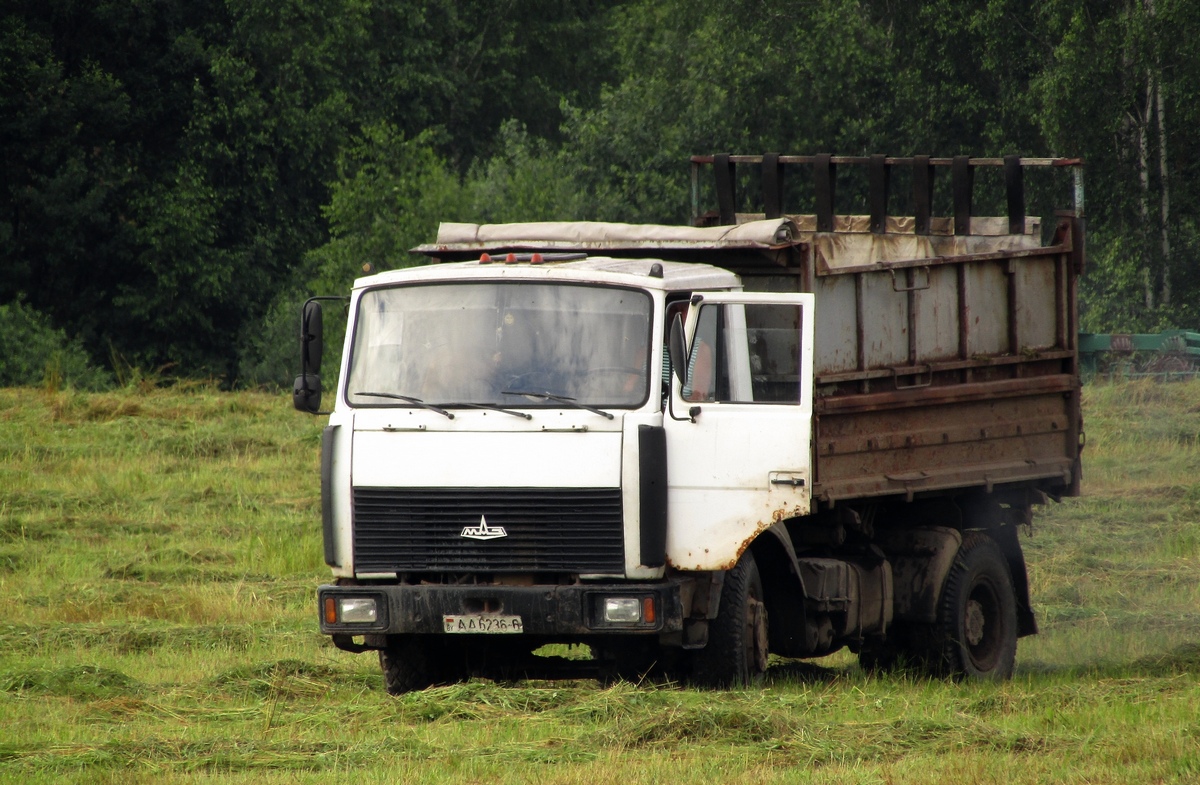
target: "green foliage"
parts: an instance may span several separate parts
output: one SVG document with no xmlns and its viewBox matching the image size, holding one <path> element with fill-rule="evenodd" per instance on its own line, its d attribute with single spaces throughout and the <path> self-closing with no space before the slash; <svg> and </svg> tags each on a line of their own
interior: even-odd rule
<svg viewBox="0 0 1200 785">
<path fill-rule="evenodd" d="M 18 301 L 0 306 L 0 387 L 44 385 L 52 389 L 66 386 L 84 389 L 100 389 L 111 385 L 111 378 L 106 372 L 93 366 L 86 351 L 78 340 L 70 340 L 64 331 L 53 329 L 48 318 L 22 302 Z"/>
<path fill-rule="evenodd" d="M 1082 301 L 1091 328 L 1195 327 L 1200 291 L 1200 182 L 1194 127 L 1200 122 L 1200 49 L 1176 44 L 1200 36 L 1200 5 L 1184 0 L 1115 3 L 1108 0 L 921 0 L 903 5 L 887 0 L 696 3 L 685 0 L 509 0 L 499 5 L 481 0 L 162 0 L 158 2 L 11 0 L 0 14 L 0 303 L 27 302 L 99 358 L 115 352 L 135 367 L 172 367 L 182 375 L 234 380 L 264 361 L 266 347 L 248 344 L 299 293 L 342 293 L 366 260 L 384 268 L 410 263 L 408 247 L 431 239 L 440 220 L 501 221 L 555 218 L 679 222 L 690 216 L 687 156 L 717 152 L 1065 155 L 1087 159 L 1087 212 L 1099 280 L 1083 284 Z M 1047 216 L 1071 195 L 1030 179 L 1031 213 Z M 784 195 L 790 211 L 811 211 L 811 184 L 794 177 Z M 978 208 L 1001 209 L 1000 190 L 984 183 Z M 840 189 L 838 210 L 860 210 L 849 182 Z M 744 188 L 739 209 L 761 210 L 755 188 Z M 945 213 L 949 186 L 942 177 L 934 206 Z M 909 198 L 897 182 L 898 210 Z"/>
<path fill-rule="evenodd" d="M 0 288 L 0 300 L 22 296 L 60 325 L 81 336 L 95 355 L 104 352 L 110 341 L 125 353 L 131 333 L 152 334 L 145 313 L 160 314 L 150 307 L 133 314 L 125 305 L 139 301 L 145 280 L 135 271 L 143 240 L 140 235 L 146 214 L 160 219 L 161 230 L 150 227 L 150 237 L 174 251 L 191 243 L 196 221 L 164 220 L 157 211 L 163 190 L 146 179 L 162 175 L 164 137 L 182 128 L 177 111 L 189 88 L 197 54 L 174 49 L 173 32 L 190 21 L 173 14 L 174 9 L 156 6 L 149 17 L 138 17 L 126 3 L 33 4 L 3 21 L 4 50 L 20 52 L 4 68 L 4 149 L 9 171 L 0 197 L 6 206 L 5 259 L 12 259 Z M 175 257 L 162 254 L 152 261 L 150 272 L 173 276 Z M 173 209 L 213 211 L 205 192 Z M 118 29 L 124 45 L 111 46 Z M 184 185 L 193 190 L 194 178 L 183 177 Z M 80 34 L 67 36 L 64 29 L 74 27 Z M 176 167 L 166 166 L 169 177 Z"/>
<path fill-rule="evenodd" d="M 241 350 L 238 372 L 239 383 L 242 387 L 272 390 L 291 390 L 294 378 L 300 373 L 300 352 L 299 343 L 301 310 L 308 295 L 298 291 L 286 291 L 274 302 L 261 320 L 247 326 L 239 342 Z M 333 301 L 324 301 L 323 305 L 324 317 L 324 354 L 320 374 L 326 395 L 336 388 L 348 313 L 345 306 Z"/>
<path fill-rule="evenodd" d="M 471 168 L 464 185 L 470 220 L 479 223 L 496 223 L 528 221 L 579 220 L 592 207 L 582 196 L 563 153 L 551 147 L 545 140 L 533 136 L 517 120 L 510 120 L 501 126 L 497 136 L 499 153 Z"/>
<path fill-rule="evenodd" d="M 238 343 L 241 348 L 238 371 L 239 383 L 245 387 L 261 387 L 267 389 L 289 389 L 294 377 L 300 373 L 299 339 L 300 335 L 300 315 L 305 296 L 297 293 L 285 293 L 273 302 L 261 319 L 247 326 Z"/>
<path fill-rule="evenodd" d="M 584 52 L 609 4 L 604 0 L 579 4 L 526 0 L 499 11 L 488 3 L 351 0 L 259 0 L 135 3 L 13 0 L 0 17 L 0 147 L 5 173 L 0 183 L 0 303 L 23 297 L 101 357 L 112 347 L 136 366 L 172 365 L 185 375 L 233 377 L 245 351 L 237 342 L 284 291 L 308 279 L 300 269 L 307 253 L 329 241 L 326 218 L 338 223 L 342 245 L 361 227 L 347 211 L 358 183 L 340 184 L 338 203 L 333 205 L 331 183 L 340 183 L 339 165 L 356 160 L 364 139 L 378 141 L 381 127 L 428 148 L 426 153 L 464 173 L 491 145 L 502 120 L 522 117 L 543 136 L 556 135 L 563 96 L 586 106 L 599 89 L 592 79 L 606 72 L 604 48 Z M 444 206 L 426 190 L 414 202 L 417 212 L 432 216 Z M 430 171 L 431 162 L 412 161 L 408 170 Z M 535 43 L 556 40 L 550 52 Z"/>
<path fill-rule="evenodd" d="M 1102 313 L 1118 300 L 1124 317 L 1103 325 L 1107 333 L 1134 326 L 1140 329 L 1194 328 L 1197 287 L 1195 229 L 1198 180 L 1191 174 L 1198 151 L 1191 129 L 1197 120 L 1196 83 L 1200 75 L 1200 55 L 1192 48 L 1170 44 L 1200 35 L 1200 6 L 1176 0 L 1132 3 L 1078 3 L 1065 0 L 1041 6 L 1047 28 L 1061 32 L 1048 42 L 1051 58 L 1029 83 L 1033 100 L 1030 114 L 1038 122 L 1049 149 L 1087 157 L 1090 224 L 1097 235 L 1111 238 L 1112 246 L 1092 246 L 1109 259 L 1120 253 L 1139 273 L 1136 281 L 1124 276 L 1124 289 L 1117 291 L 1115 280 L 1094 284 L 1109 292 L 1097 305 Z M 1171 240 L 1164 248 L 1164 232 Z"/>
<path fill-rule="evenodd" d="M 904 153 L 995 155 L 1010 151 L 1031 154 L 1043 144 L 1028 114 L 1032 108 L 1027 89 L 1030 78 L 1044 66 L 1043 41 L 1054 32 L 1042 28 L 1042 4 L 1023 0 L 985 0 L 969 3 L 952 0 L 926 0 L 907 6 L 884 2 L 866 3 L 886 30 L 896 74 L 890 81 L 895 90 L 890 118 L 895 124 L 887 134 L 887 141 Z"/>
<path fill-rule="evenodd" d="M 324 212 L 330 224 L 332 239 L 309 256 L 317 273 L 310 289 L 319 294 L 344 294 L 352 280 L 362 273 L 364 263 L 381 271 L 419 263 L 423 257 L 411 255 L 411 248 L 434 239 L 439 222 L 460 220 L 482 223 L 521 220 L 575 220 L 582 200 L 560 154 L 545 141 L 531 136 L 515 119 L 503 125 L 499 131 L 500 153 L 478 164 L 461 180 L 435 152 L 433 133 L 426 132 L 411 140 L 389 123 L 369 127 L 339 158 L 339 180 L 333 185 L 331 202 Z"/>
<path fill-rule="evenodd" d="M 339 158 L 340 179 L 333 187 L 330 204 L 324 211 L 331 227 L 332 240 L 310 255 L 317 274 L 311 288 L 318 294 L 341 294 L 347 292 L 352 280 L 362 274 L 365 263 L 381 270 L 410 266 L 419 260 L 407 251 L 432 236 L 439 220 L 458 214 L 462 196 L 458 180 L 434 151 L 430 132 L 409 140 L 391 124 L 383 123 L 366 128 Z"/>
<path fill-rule="evenodd" d="M 888 55 L 881 30 L 872 26 L 856 4 L 791 2 L 765 9 L 759 3 L 744 2 L 706 6 L 679 0 L 675 2 L 637 2 L 624 5 L 613 18 L 621 81 L 605 90 L 595 110 L 575 109 L 568 119 L 569 152 L 595 217 L 613 220 L 678 222 L 688 219 L 687 158 L 693 154 L 732 151 L 868 152 L 880 145 L 892 106 L 883 77 L 888 71 Z"/>
<path fill-rule="evenodd" d="M 1141 274 L 1138 256 L 1133 247 L 1137 242 L 1120 235 L 1107 237 L 1093 234 L 1089 238 L 1089 268 L 1081 281 L 1080 325 L 1083 332 L 1151 332 L 1150 326 L 1144 321 L 1142 311 L 1136 299 L 1130 297 L 1130 292 L 1137 292 L 1141 284 Z"/>
</svg>

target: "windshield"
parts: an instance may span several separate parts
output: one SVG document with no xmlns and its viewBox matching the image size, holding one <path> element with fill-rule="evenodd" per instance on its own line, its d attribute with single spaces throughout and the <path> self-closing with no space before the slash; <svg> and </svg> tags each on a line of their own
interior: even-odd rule
<svg viewBox="0 0 1200 785">
<path fill-rule="evenodd" d="M 646 400 L 649 387 L 648 364 L 652 300 L 647 293 L 627 288 L 521 282 L 435 284 L 376 289 L 365 292 L 360 299 L 350 358 L 347 399 L 354 406 L 403 406 L 429 404 L 448 408 L 470 403 L 509 407 L 548 406 L 637 407 Z"/>
</svg>

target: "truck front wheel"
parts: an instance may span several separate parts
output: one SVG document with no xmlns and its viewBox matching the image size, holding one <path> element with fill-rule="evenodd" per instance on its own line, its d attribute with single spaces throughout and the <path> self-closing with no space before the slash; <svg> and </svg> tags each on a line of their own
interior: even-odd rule
<svg viewBox="0 0 1200 785">
<path fill-rule="evenodd" d="M 716 687 L 732 687 L 753 685 L 761 682 L 768 664 L 768 628 L 762 581 L 753 555 L 747 550 L 732 569 L 725 574 L 717 617 L 709 622 L 708 641 L 706 647 L 691 653 L 691 680 L 699 686 Z"/>
<path fill-rule="evenodd" d="M 1016 599 L 1010 572 L 1002 552 L 994 540 L 982 533 L 971 533 L 966 536 L 943 587 L 934 639 L 934 667 L 955 678 L 1004 680 L 1012 676 L 1017 645 Z"/>
<path fill-rule="evenodd" d="M 433 685 L 457 682 L 465 678 L 461 664 L 461 654 L 452 647 L 441 645 L 440 641 L 420 639 L 414 636 L 393 636 L 386 648 L 379 650 L 379 659 L 386 689 L 389 694 L 399 695 L 428 688 Z"/>
</svg>

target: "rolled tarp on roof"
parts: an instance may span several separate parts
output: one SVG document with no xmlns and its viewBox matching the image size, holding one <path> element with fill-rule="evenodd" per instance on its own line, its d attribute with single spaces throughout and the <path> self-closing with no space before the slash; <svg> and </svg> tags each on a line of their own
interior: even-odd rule
<svg viewBox="0 0 1200 785">
<path fill-rule="evenodd" d="M 1029 251 L 1040 247 L 1040 221 L 1028 222 L 1027 234 L 1006 234 L 1007 219 L 972 218 L 972 229 L 981 229 L 980 234 L 958 235 L 947 232 L 916 236 L 911 221 L 889 223 L 890 231 L 884 234 L 871 233 L 865 217 L 839 216 L 838 232 L 815 233 L 810 216 L 794 216 L 709 227 L 595 222 L 538 222 L 501 224 L 441 223 L 436 243 L 418 246 L 413 252 L 441 258 L 464 258 L 486 252 L 571 251 L 600 255 L 631 256 L 651 255 L 683 261 L 709 260 L 709 251 L 722 254 L 721 266 L 757 266 L 756 257 L 805 243 L 812 243 L 818 275 L 836 274 L 872 266 L 933 259 L 959 258 L 972 255 Z M 730 254 L 740 254 L 737 264 Z"/>
<path fill-rule="evenodd" d="M 621 249 L 652 248 L 759 248 L 766 249 L 794 244 L 798 233 L 794 224 L 786 218 L 745 222 L 731 226 L 702 227 L 594 222 L 542 222 L 499 224 L 441 223 L 436 243 L 419 246 L 414 252 L 435 254 L 446 251 L 487 250 L 492 248 Z"/>
</svg>

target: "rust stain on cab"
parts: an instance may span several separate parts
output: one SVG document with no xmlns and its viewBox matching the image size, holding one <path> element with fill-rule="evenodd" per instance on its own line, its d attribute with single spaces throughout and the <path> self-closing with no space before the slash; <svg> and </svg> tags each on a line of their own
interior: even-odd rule
<svg viewBox="0 0 1200 785">
<path fill-rule="evenodd" d="M 666 561 L 669 567 L 683 571 L 730 570 L 735 566 L 750 545 L 765 531 L 775 524 L 795 515 L 797 511 L 786 508 L 781 508 L 771 512 L 772 523 L 766 523 L 761 520 L 755 521 L 753 533 L 739 545 L 732 559 L 720 562 L 714 565 L 704 566 L 699 564 L 687 565 L 679 563 L 668 556 Z M 689 556 L 693 555 L 689 551 Z"/>
</svg>

